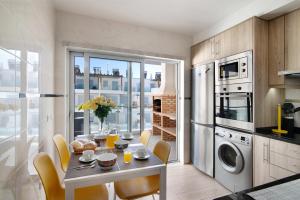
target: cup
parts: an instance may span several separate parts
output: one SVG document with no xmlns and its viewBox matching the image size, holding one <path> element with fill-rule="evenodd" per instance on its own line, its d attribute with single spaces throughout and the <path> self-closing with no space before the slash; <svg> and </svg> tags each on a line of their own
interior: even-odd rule
<svg viewBox="0 0 300 200">
<path fill-rule="evenodd" d="M 128 132 L 124 133 L 123 132 L 123 137 L 126 139 L 131 138 L 132 134 Z"/>
<path fill-rule="evenodd" d="M 124 151 L 124 163 L 130 163 L 132 159 L 132 152 L 130 151 Z"/>
<path fill-rule="evenodd" d="M 138 148 L 136 151 L 136 155 L 141 158 L 145 157 L 147 154 L 147 152 L 145 148 Z"/>
<path fill-rule="evenodd" d="M 87 150 L 83 151 L 82 155 L 85 160 L 91 160 L 93 158 L 94 152 L 93 150 Z"/>
</svg>

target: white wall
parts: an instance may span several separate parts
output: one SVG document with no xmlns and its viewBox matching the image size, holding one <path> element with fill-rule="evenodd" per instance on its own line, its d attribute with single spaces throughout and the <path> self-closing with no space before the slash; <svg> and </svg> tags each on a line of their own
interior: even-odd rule
<svg viewBox="0 0 300 200">
<path fill-rule="evenodd" d="M 16 127 L 11 126 L 6 129 L 0 126 L 0 134 L 1 138 L 0 143 L 0 198 L 9 200 L 12 199 L 41 199 L 41 195 L 37 177 L 29 174 L 34 173 L 32 160 L 39 150 L 48 152 L 53 157 L 54 151 L 52 139 L 54 124 L 54 100 L 50 98 L 16 98 L 12 99 L 0 99 L 1 103 L 6 102 L 15 103 L 17 109 L 15 113 Z M 0 59 L 0 63 L 7 63 L 5 56 L 9 55 L 16 60 L 20 60 L 21 82 L 21 93 L 27 93 L 26 84 L 26 70 L 30 68 L 31 64 L 26 56 L 28 51 L 36 52 L 39 56 L 39 93 L 54 93 L 54 37 L 54 9 L 51 0 L 0 0 L 0 52 L 2 56 Z M 21 51 L 21 58 L 14 54 L 10 54 L 6 51 L 10 49 Z M 8 136 L 4 133 L 10 129 L 15 129 L 15 134 Z M 30 124 L 39 124 L 39 130 L 37 131 L 30 128 Z M 30 110 L 38 113 L 39 118 L 31 118 Z M 39 102 L 36 109 L 32 109 L 32 102 Z M 0 75 L 5 76 L 5 74 Z"/>
<path fill-rule="evenodd" d="M 64 88 L 66 75 L 65 73 L 67 62 L 65 45 L 68 45 L 78 47 L 83 47 L 91 49 L 107 49 L 145 55 L 167 57 L 183 59 L 185 62 L 185 88 L 184 92 L 186 97 L 190 97 L 190 47 L 192 43 L 192 38 L 183 35 L 136 26 L 105 20 L 58 11 L 56 13 L 56 44 L 55 87 L 57 93 L 67 93 Z M 56 106 L 57 110 L 56 115 L 56 132 L 64 133 L 66 122 L 62 111 L 64 105 L 60 104 Z M 187 125 L 184 131 L 185 135 L 186 149 L 186 159 L 189 159 L 188 153 L 189 129 Z M 185 108 L 185 119 L 189 119 L 189 108 Z"/>
</svg>

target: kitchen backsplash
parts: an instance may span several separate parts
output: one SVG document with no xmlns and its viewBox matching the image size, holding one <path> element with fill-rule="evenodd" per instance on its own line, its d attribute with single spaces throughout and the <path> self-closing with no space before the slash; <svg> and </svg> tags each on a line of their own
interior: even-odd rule
<svg viewBox="0 0 300 200">
<path fill-rule="evenodd" d="M 300 107 L 300 89 L 285 89 L 285 98 L 288 102 L 289 101 L 294 104 L 295 108 L 298 107 Z M 296 112 L 298 113 L 295 113 L 295 125 L 296 127 L 300 127 L 300 112 Z"/>
</svg>

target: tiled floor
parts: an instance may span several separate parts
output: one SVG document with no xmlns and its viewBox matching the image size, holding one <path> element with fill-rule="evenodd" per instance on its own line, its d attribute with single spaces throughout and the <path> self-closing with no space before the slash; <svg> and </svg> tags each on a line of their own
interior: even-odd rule
<svg viewBox="0 0 300 200">
<path fill-rule="evenodd" d="M 173 164 L 169 164 L 167 170 L 167 199 L 170 200 L 210 200 L 220 196 L 226 195 L 230 193 L 230 192 L 212 178 L 202 173 L 196 169 L 191 165 L 182 165 L 175 163 Z M 139 199 L 141 200 L 152 200 L 152 196 Z M 111 200 L 112 198 L 113 191 L 111 191 L 113 187 L 112 188 L 112 184 L 110 188 Z M 160 198 L 155 194 L 155 200 Z"/>
</svg>

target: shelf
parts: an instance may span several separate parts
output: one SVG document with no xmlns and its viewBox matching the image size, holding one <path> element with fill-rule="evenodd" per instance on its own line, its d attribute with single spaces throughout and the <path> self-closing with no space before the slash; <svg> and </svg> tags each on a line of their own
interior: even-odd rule
<svg viewBox="0 0 300 200">
<path fill-rule="evenodd" d="M 176 127 L 162 127 L 157 124 L 152 124 L 152 126 L 157 128 L 167 133 L 176 137 Z"/>
<path fill-rule="evenodd" d="M 176 120 L 176 113 L 164 113 L 153 111 L 153 114 L 161 116 L 164 116 L 170 118 L 172 120 Z"/>
<path fill-rule="evenodd" d="M 169 127 L 164 127 L 166 128 L 161 128 L 164 132 L 168 132 L 167 133 L 176 137 L 176 127 L 173 128 Z"/>
<path fill-rule="evenodd" d="M 160 125 L 152 123 L 154 124 L 151 125 L 159 129 L 163 129 L 162 128 Z"/>
</svg>

